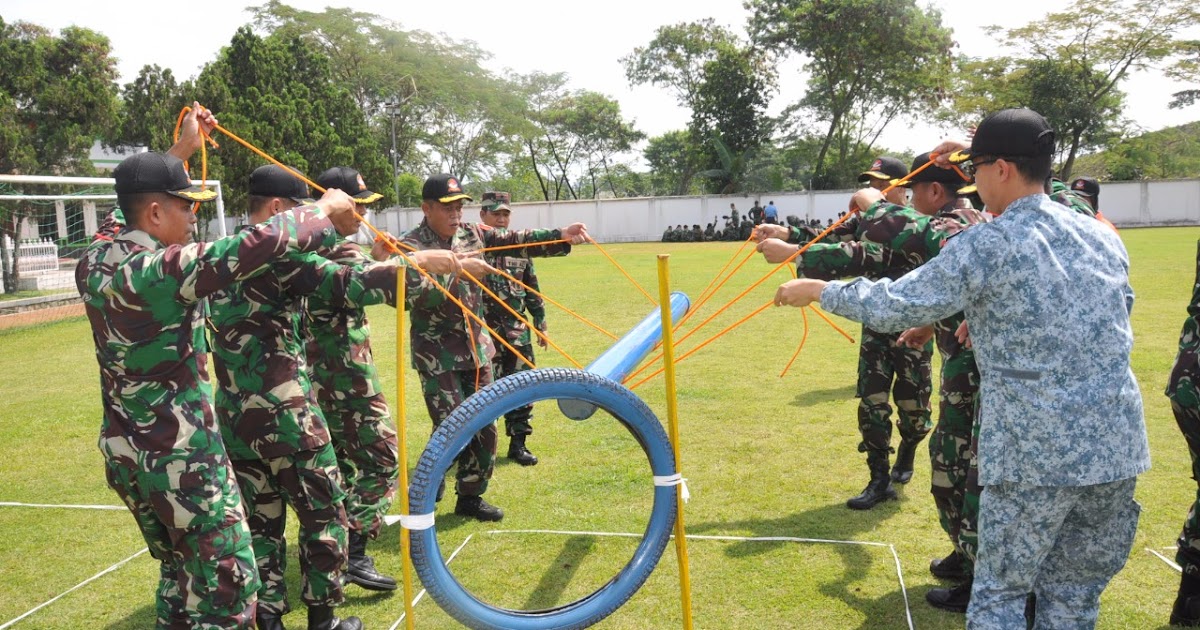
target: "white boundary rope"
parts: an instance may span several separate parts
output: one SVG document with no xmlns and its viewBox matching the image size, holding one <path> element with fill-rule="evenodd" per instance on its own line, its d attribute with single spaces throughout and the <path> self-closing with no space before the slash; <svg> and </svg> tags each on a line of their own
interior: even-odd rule
<svg viewBox="0 0 1200 630">
<path fill-rule="evenodd" d="M 8 502 L 0 501 L 0 506 L 5 507 L 39 508 L 60 509 L 77 509 L 100 510 L 112 510 L 127 511 L 128 507 L 122 506 L 100 505 L 84 505 L 62 504 L 37 504 L 14 502 Z"/>
<path fill-rule="evenodd" d="M 445 563 L 448 566 L 472 538 L 475 535 L 470 533 L 448 558 Z M 426 591 L 423 587 L 414 598 L 412 605 L 414 608 L 426 593 Z M 405 613 L 402 613 L 400 617 L 388 630 L 396 630 L 405 619 Z"/>
<path fill-rule="evenodd" d="M 109 573 L 113 572 L 142 554 L 148 552 L 148 548 L 143 548 L 137 552 L 78 584 L 64 592 L 41 604 L 0 626 L 0 630 L 4 630 L 29 616 L 46 607 L 65 596 L 75 591 Z"/>
<path fill-rule="evenodd" d="M 1182 568 L 1181 566 L 1164 555 L 1153 549 L 1149 548 L 1145 548 L 1145 551 L 1155 556 L 1174 569 L 1182 574 Z"/>
<path fill-rule="evenodd" d="M 893 544 L 864 541 L 851 541 L 790 537 L 753 537 L 710 535 L 688 535 L 687 539 L 742 542 L 782 542 L 853 545 L 878 547 L 888 549 L 893 557 L 897 576 L 905 605 L 905 613 L 909 630 L 915 630 L 900 561 Z M 483 532 L 488 535 L 505 534 L 532 534 L 610 537 L 642 538 L 645 534 L 636 533 L 526 529 L 522 530 L 490 530 Z M 467 537 L 448 559 L 447 566 L 463 548 L 474 534 Z M 414 607 L 425 593 L 423 588 L 413 600 Z M 404 619 L 403 614 L 389 630 L 396 630 Z"/>
</svg>

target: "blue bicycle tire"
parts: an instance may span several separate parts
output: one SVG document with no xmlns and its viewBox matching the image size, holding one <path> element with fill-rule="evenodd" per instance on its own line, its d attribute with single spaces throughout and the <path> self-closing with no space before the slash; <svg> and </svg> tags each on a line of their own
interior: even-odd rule
<svg viewBox="0 0 1200 630">
<path fill-rule="evenodd" d="M 468 398 L 435 430 L 418 462 L 410 489 L 410 508 L 413 514 L 434 513 L 436 487 L 473 435 L 511 409 L 546 399 L 579 399 L 605 409 L 632 433 L 648 457 L 653 476 L 675 475 L 674 454 L 663 426 L 645 403 L 624 386 L 594 374 L 575 369 L 551 368 L 525 371 L 501 379 Z M 676 516 L 676 487 L 656 485 L 651 516 L 642 539 L 629 563 L 611 580 L 591 594 L 573 602 L 550 609 L 531 611 L 512 610 L 493 606 L 476 598 L 454 578 L 442 558 L 435 528 L 410 532 L 412 561 L 426 591 L 453 618 L 475 630 L 538 630 L 587 628 L 610 615 L 634 595 L 655 568 L 671 536 Z"/>
</svg>

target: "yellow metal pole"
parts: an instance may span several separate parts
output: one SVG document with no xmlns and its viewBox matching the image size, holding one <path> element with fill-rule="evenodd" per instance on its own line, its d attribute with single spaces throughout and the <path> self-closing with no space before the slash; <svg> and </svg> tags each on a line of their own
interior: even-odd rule
<svg viewBox="0 0 1200 630">
<path fill-rule="evenodd" d="M 669 255 L 661 254 L 657 258 L 657 263 L 659 286 L 659 305 L 662 318 L 664 367 L 667 401 L 668 431 L 674 452 L 676 472 L 682 473 L 680 439 L 679 435 L 672 323 L 670 300 L 669 271 Z M 677 511 L 675 527 L 675 543 L 679 567 L 682 611 L 685 630 L 692 630 L 693 626 L 691 604 L 690 579 L 686 538 L 685 534 L 683 488 L 682 484 L 676 487 L 677 501 Z"/>
<path fill-rule="evenodd" d="M 396 361 L 397 383 L 397 421 L 400 505 L 402 514 L 410 515 L 407 446 L 405 384 L 404 329 L 406 267 L 400 267 L 397 272 L 396 305 Z M 404 595 L 405 625 L 407 630 L 414 630 L 413 593 L 413 585 L 410 552 L 411 545 L 409 529 L 401 527 L 402 578 Z"/>
</svg>

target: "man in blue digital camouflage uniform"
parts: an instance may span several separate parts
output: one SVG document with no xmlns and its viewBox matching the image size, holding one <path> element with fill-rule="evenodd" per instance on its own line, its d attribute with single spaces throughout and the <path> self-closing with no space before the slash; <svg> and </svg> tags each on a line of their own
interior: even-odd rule
<svg viewBox="0 0 1200 630">
<path fill-rule="evenodd" d="M 1092 628 L 1097 620 L 1101 592 L 1126 562 L 1135 534 L 1140 508 L 1133 498 L 1137 475 L 1149 469 L 1150 462 L 1140 393 L 1129 363 L 1133 339 L 1129 316 L 1134 297 L 1128 281 L 1129 256 L 1117 235 L 1101 223 L 1054 204 L 1043 192 L 1054 149 L 1054 133 L 1042 116 L 1025 108 L 1000 111 L 981 122 L 969 149 L 957 155 L 970 160 L 980 195 L 999 217 L 952 238 L 938 256 L 898 280 L 835 282 L 795 279 L 778 288 L 776 304 L 802 306 L 818 300 L 826 310 L 883 330 L 897 330 L 934 321 L 964 310 L 981 374 L 978 463 L 980 485 L 979 546 L 967 628 L 1024 628 L 1026 594 L 1035 593 L 1034 628 Z M 948 141 L 933 150 L 943 157 L 965 148 L 963 144 Z"/>
</svg>

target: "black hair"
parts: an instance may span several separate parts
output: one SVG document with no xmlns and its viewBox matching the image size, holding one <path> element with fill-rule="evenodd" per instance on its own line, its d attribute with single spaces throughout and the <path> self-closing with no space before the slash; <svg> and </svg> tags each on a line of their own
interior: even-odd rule
<svg viewBox="0 0 1200 630">
<path fill-rule="evenodd" d="M 1001 158 L 1013 164 L 1017 171 L 1028 183 L 1042 182 L 1046 182 L 1052 173 L 1052 164 L 1053 156 L 1048 154 L 1041 156 L 1008 158 L 1010 157 L 1003 157 Z"/>
<path fill-rule="evenodd" d="M 296 202 L 290 198 L 284 197 L 253 195 L 248 195 L 248 215 L 252 216 L 259 213 L 272 199 L 278 198 L 282 199 L 286 202 L 291 202 L 293 207 L 300 205 L 299 202 Z"/>
<path fill-rule="evenodd" d="M 167 197 L 166 193 L 154 192 L 142 192 L 138 193 L 117 193 L 117 203 L 123 214 L 127 226 L 134 227 L 140 223 L 145 207 L 155 201 L 162 201 L 164 197 Z"/>
</svg>

